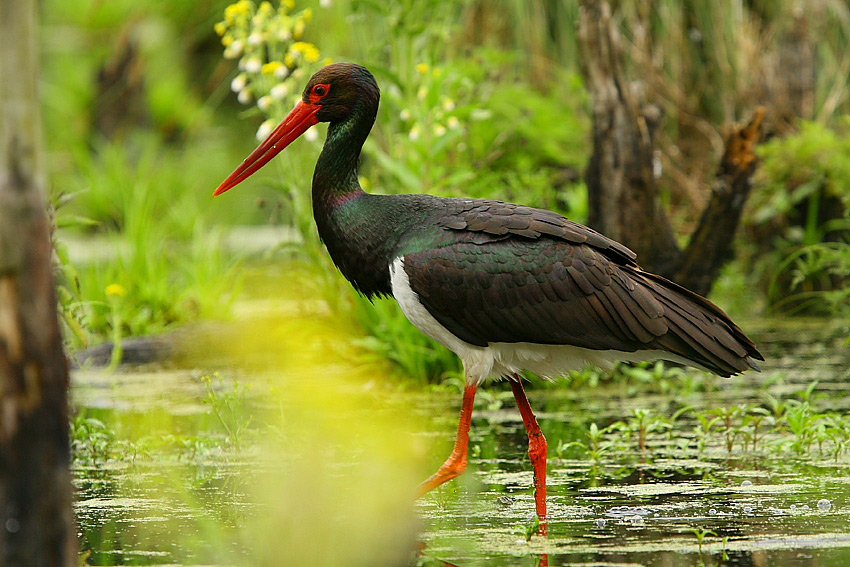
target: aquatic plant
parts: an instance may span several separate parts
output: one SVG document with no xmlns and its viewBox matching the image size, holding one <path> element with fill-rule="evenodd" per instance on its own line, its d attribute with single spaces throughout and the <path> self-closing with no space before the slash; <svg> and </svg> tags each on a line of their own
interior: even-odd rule
<svg viewBox="0 0 850 567">
<path fill-rule="evenodd" d="M 115 432 L 101 420 L 87 415 L 86 411 L 81 411 L 74 416 L 71 425 L 71 447 L 75 460 L 79 463 L 96 467 L 104 464 L 111 458 L 115 442 Z"/>
<path fill-rule="evenodd" d="M 239 452 L 242 448 L 244 435 L 253 421 L 253 415 L 248 405 L 248 394 L 252 388 L 252 384 L 244 384 L 234 380 L 231 385 L 226 385 L 217 371 L 210 375 L 204 375 L 201 379 L 207 394 L 203 401 L 209 405 L 220 424 L 224 429 L 227 435 L 227 439 Z"/>
</svg>

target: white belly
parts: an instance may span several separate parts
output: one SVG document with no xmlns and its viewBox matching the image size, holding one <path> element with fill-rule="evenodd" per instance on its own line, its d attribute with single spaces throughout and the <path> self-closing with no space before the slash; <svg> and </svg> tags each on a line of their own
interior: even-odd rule
<svg viewBox="0 0 850 567">
<path fill-rule="evenodd" d="M 485 347 L 476 346 L 459 339 L 434 318 L 420 302 L 417 294 L 411 289 L 408 276 L 403 268 L 403 258 L 399 257 L 390 266 L 392 292 L 405 315 L 419 330 L 457 354 L 463 362 L 468 384 L 478 384 L 491 377 L 500 378 L 527 370 L 546 378 L 553 378 L 593 365 L 606 369 L 611 368 L 616 360 L 638 361 L 662 358 L 693 365 L 691 362 L 662 351 L 646 351 L 626 352 L 610 350 L 596 350 L 567 345 L 549 345 L 530 343 L 490 343 Z"/>
</svg>

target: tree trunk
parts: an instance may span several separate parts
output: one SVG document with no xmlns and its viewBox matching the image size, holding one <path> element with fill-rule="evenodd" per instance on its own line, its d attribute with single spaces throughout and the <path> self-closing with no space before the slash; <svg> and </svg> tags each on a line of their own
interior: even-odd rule
<svg viewBox="0 0 850 567">
<path fill-rule="evenodd" d="M 653 134 L 660 122 L 661 111 L 641 100 L 643 89 L 639 82 L 629 83 L 626 78 L 625 57 L 618 28 L 607 0 L 582 0 L 580 34 L 587 85 L 593 97 L 593 153 L 586 175 L 589 198 L 589 225 L 610 237 L 620 241 L 635 251 L 642 266 L 704 295 L 708 293 L 722 266 L 733 257 L 733 237 L 751 187 L 751 178 L 756 165 L 755 146 L 760 139 L 765 110 L 760 108 L 748 126 L 736 129 L 727 141 L 710 200 L 687 249 L 683 252 L 678 245 L 659 196 L 653 169 L 655 151 Z"/>
<path fill-rule="evenodd" d="M 606 0 L 583 0 L 579 34 L 583 52 L 584 72 L 593 100 L 593 152 L 586 174 L 589 198 L 589 225 L 609 237 L 624 243 L 637 253 L 642 264 L 656 268 L 674 264 L 680 253 L 670 224 L 660 202 L 654 172 L 654 148 L 652 136 L 662 117 L 660 109 L 642 104 L 641 85 L 627 82 L 619 30 Z"/>
<path fill-rule="evenodd" d="M 733 236 L 739 223 L 746 200 L 752 187 L 752 178 L 757 162 L 755 147 L 761 137 L 762 127 L 766 112 L 765 108 L 759 106 L 749 124 L 743 127 L 737 126 L 727 140 L 724 154 L 720 164 L 710 199 L 684 253 L 682 260 L 673 273 L 664 274 L 684 286 L 702 295 L 707 295 L 724 264 L 733 258 Z"/>
<path fill-rule="evenodd" d="M 70 459 L 67 406 L 68 371 L 61 340 L 52 275 L 50 232 L 43 195 L 46 186 L 42 163 L 39 98 L 37 86 L 39 65 L 38 46 L 37 5 L 36 0 L 0 0 L 0 36 L 4 39 L 0 54 L 0 227 L 0 565 L 7 567 L 71 567 L 77 564 L 76 541 L 71 504 Z"/>
</svg>

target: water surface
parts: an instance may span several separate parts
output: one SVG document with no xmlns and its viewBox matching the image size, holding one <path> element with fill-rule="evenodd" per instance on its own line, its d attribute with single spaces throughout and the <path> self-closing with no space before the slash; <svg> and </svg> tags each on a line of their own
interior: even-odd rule
<svg viewBox="0 0 850 567">
<path fill-rule="evenodd" d="M 455 432 L 461 394 L 451 388 L 403 390 L 381 374 L 387 367 L 350 356 L 331 331 L 307 329 L 317 340 L 282 347 L 280 372 L 266 366 L 228 366 L 214 356 L 187 367 L 148 368 L 111 373 L 88 369 L 74 373 L 73 398 L 79 409 L 76 456 L 77 514 L 83 545 L 91 565 L 401 565 L 410 561 L 417 540 L 425 546 L 418 564 L 493 565 L 677 566 L 692 565 L 850 565 L 850 455 L 834 432 L 847 425 L 850 369 L 845 328 L 821 322 L 758 322 L 748 326 L 768 359 L 763 371 L 727 380 L 691 372 L 658 378 L 645 375 L 600 381 L 579 379 L 557 386 L 535 383 L 528 393 L 549 442 L 549 538 L 534 535 L 532 479 L 523 425 L 507 387 L 486 387 L 476 402 L 469 473 L 411 505 L 413 487 L 448 455 Z M 785 411 L 796 411 L 809 422 L 798 431 L 776 426 L 775 405 L 790 400 Z M 724 408 L 734 414 L 727 429 L 721 419 L 706 435 L 699 416 Z M 588 449 L 591 423 L 601 429 L 620 422 L 621 429 L 602 435 L 595 458 Z M 645 450 L 639 447 L 639 412 L 645 411 Z M 764 416 L 752 446 L 753 426 L 747 416 Z"/>
</svg>

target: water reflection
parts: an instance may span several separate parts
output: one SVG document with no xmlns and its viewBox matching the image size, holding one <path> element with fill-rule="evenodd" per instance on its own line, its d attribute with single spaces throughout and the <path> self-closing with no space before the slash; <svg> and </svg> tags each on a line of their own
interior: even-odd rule
<svg viewBox="0 0 850 567">
<path fill-rule="evenodd" d="M 584 391 L 567 388 L 546 388 L 528 392 L 550 444 L 548 538 L 537 535 L 531 520 L 535 510 L 524 426 L 512 405 L 477 411 L 473 419 L 471 472 L 417 503 L 425 554 L 417 560 L 421 565 L 491 566 L 596 564 L 788 566 L 823 567 L 850 564 L 850 485 L 847 479 L 848 454 L 797 453 L 761 431 L 756 450 L 739 436 L 729 453 L 723 428 L 717 425 L 703 447 L 700 422 L 691 414 L 683 414 L 672 433 L 662 429 L 649 436 L 647 452 L 614 446 L 591 459 L 586 452 L 571 452 L 570 443 L 587 441 L 588 423 L 627 422 L 635 408 L 654 408 L 657 415 L 671 415 L 679 407 L 712 408 L 765 403 L 766 393 L 779 399 L 793 397 L 817 378 L 820 382 L 811 402 L 823 410 L 850 411 L 846 374 L 850 361 L 830 340 L 794 342 L 777 330 L 765 330 L 774 365 L 762 374 L 704 384 L 681 398 L 652 386 L 612 383 Z M 293 547 L 301 539 L 318 564 L 345 564 L 336 556 L 316 554 L 336 538 L 354 558 L 359 541 L 374 549 L 410 550 L 417 529 L 402 508 L 409 509 L 414 485 L 428 464 L 405 471 L 403 480 L 385 475 L 387 468 L 399 467 L 405 446 L 416 459 L 445 452 L 434 439 L 451 444 L 458 395 L 447 393 L 406 393 L 364 386 L 368 381 L 332 386 L 320 374 L 302 382 L 298 395 L 289 399 L 255 388 L 250 411 L 278 429 L 263 427 L 236 452 L 204 400 L 208 395 L 196 371 L 109 376 L 93 372 L 76 375 L 75 398 L 91 418 L 109 425 L 101 444 L 77 452 L 78 520 L 91 565 L 285 565 L 280 545 L 258 555 L 256 535 Z M 310 445 L 322 442 L 332 432 L 336 441 L 311 458 Z M 387 523 L 368 523 L 357 512 L 374 509 Z M 398 486 L 409 486 L 412 494 L 379 500 Z M 288 483 L 285 493 L 256 489 L 269 483 Z M 225 380 L 225 392 L 235 380 L 248 380 L 247 374 L 235 372 Z M 305 517 L 290 513 L 296 505 L 313 511 Z M 394 432 L 390 441 L 372 431 L 381 428 Z M 267 452 L 288 457 L 274 462 L 262 457 Z M 355 398 L 369 400 L 363 404 L 340 403 Z M 355 428 L 352 423 L 375 423 L 375 427 Z M 397 457 L 383 462 L 379 456 L 389 452 Z M 637 444 L 624 430 L 623 443 Z"/>
</svg>

